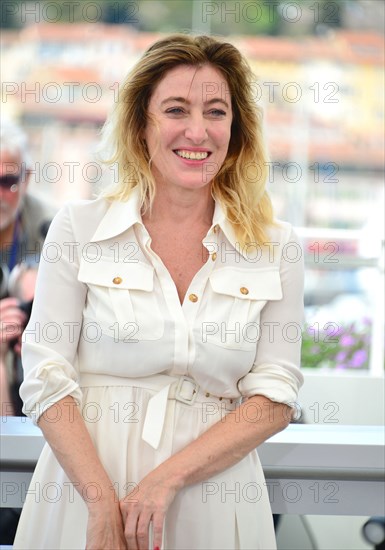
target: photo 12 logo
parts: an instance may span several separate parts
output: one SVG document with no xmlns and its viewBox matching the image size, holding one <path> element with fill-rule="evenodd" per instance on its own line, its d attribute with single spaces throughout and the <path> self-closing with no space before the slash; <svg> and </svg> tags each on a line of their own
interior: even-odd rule
<svg viewBox="0 0 385 550">
<path fill-rule="evenodd" d="M 314 2 L 305 4 L 302 2 L 281 2 L 272 0 L 262 2 L 252 1 L 248 2 L 244 1 L 232 2 L 225 1 L 217 2 L 201 2 L 201 10 L 202 22 L 205 23 L 212 21 L 224 23 L 230 22 L 237 23 L 243 22 L 252 23 L 257 23 L 266 20 L 270 23 L 274 23 L 278 21 L 282 21 L 286 23 L 293 24 L 300 22 L 301 20 L 310 21 L 316 24 L 322 23 L 328 25 L 332 25 L 338 22 L 340 7 L 339 2 Z"/>
<path fill-rule="evenodd" d="M 16 2 L 13 0 L 1 2 L 1 19 L 4 25 L 7 26 L 15 22 L 19 24 L 34 23 L 56 23 L 60 22 L 75 23 L 99 23 L 107 20 L 114 23 L 126 23 L 135 24 L 139 22 L 137 16 L 139 12 L 139 2 L 123 1 L 91 2 L 83 1 L 53 1 L 49 2 L 31 1 Z"/>
</svg>

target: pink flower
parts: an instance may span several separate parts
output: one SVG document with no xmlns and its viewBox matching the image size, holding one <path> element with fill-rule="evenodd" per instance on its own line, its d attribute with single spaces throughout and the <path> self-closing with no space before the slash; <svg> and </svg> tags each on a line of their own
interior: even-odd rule
<svg viewBox="0 0 385 550">
<path fill-rule="evenodd" d="M 354 345 L 355 341 L 355 339 L 349 334 L 344 334 L 341 338 L 340 342 L 343 347 L 348 347 Z"/>
<path fill-rule="evenodd" d="M 347 354 L 347 352 L 345 351 L 341 351 L 339 352 L 338 352 L 335 358 L 337 362 L 341 362 L 345 361 Z"/>
<path fill-rule="evenodd" d="M 366 361 L 368 357 L 367 351 L 363 349 L 359 350 L 357 350 L 353 355 L 350 365 L 351 367 L 358 368 L 362 366 Z"/>
</svg>

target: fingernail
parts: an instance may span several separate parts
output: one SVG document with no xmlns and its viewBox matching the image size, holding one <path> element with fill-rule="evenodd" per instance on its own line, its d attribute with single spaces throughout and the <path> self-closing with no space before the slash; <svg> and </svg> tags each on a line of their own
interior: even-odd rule
<svg viewBox="0 0 385 550">
<path fill-rule="evenodd" d="M 160 550 L 159 546 L 157 546 L 153 549 L 156 550 Z"/>
</svg>

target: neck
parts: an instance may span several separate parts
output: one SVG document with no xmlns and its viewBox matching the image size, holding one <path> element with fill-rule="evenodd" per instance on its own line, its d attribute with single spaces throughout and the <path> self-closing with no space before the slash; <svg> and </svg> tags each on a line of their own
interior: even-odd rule
<svg viewBox="0 0 385 550">
<path fill-rule="evenodd" d="M 172 188 L 161 185 L 157 185 L 156 194 L 152 207 L 151 216 L 148 211 L 143 217 L 144 219 L 155 223 L 159 221 L 172 223 L 179 226 L 197 224 L 211 225 L 214 211 L 214 201 L 211 195 L 211 190 L 210 185 L 198 190 L 194 190 L 179 188 Z"/>
</svg>

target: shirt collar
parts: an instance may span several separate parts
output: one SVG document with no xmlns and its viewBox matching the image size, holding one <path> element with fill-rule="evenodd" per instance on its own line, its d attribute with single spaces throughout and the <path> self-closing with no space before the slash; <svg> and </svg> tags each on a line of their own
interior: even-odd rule
<svg viewBox="0 0 385 550">
<path fill-rule="evenodd" d="M 106 240 L 116 236 L 124 232 L 137 223 L 143 225 L 140 209 L 140 197 L 138 188 L 134 188 L 128 200 L 126 201 L 112 201 L 90 241 L 93 242 Z"/>
<path fill-rule="evenodd" d="M 136 224 L 139 224 L 144 227 L 142 220 L 141 213 L 139 188 L 135 187 L 127 201 L 112 201 L 90 241 L 91 242 L 103 241 L 117 236 L 124 232 Z M 208 232 L 205 240 L 213 233 L 217 233 L 220 228 L 232 246 L 242 254 L 239 244 L 237 241 L 234 229 L 226 216 L 226 212 L 219 200 L 215 200 L 215 205 L 212 226 Z"/>
<path fill-rule="evenodd" d="M 222 205 L 219 200 L 216 200 L 213 218 L 213 224 L 208 234 L 209 236 L 212 232 L 216 233 L 219 227 L 229 242 L 235 249 L 238 252 L 247 259 L 248 259 L 247 251 L 241 248 L 239 241 L 236 236 L 234 229 L 227 217 L 225 208 Z"/>
</svg>

